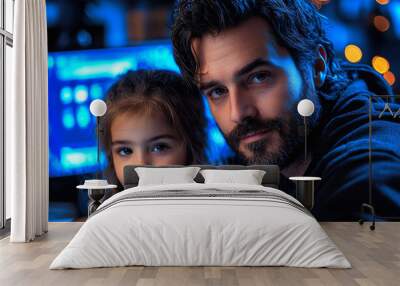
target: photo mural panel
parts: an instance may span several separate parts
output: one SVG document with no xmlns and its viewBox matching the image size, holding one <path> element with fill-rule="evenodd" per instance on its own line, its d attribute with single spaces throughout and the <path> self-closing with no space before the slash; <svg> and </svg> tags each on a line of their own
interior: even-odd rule
<svg viewBox="0 0 400 286">
<path fill-rule="evenodd" d="M 97 13 L 88 15 L 108 15 L 104 7 L 119 7 L 119 12 L 109 9 L 116 15 L 124 15 L 124 8 L 133 10 L 126 15 L 135 15 L 135 22 L 130 17 L 125 27 L 112 34 L 110 29 L 96 25 L 81 31 L 75 26 L 76 40 L 65 50 L 49 52 L 49 111 L 50 175 L 54 180 L 68 176 L 103 176 L 122 190 L 124 166 L 129 165 L 279 165 L 281 173 L 279 189 L 295 197 L 299 180 L 312 180 L 315 187 L 315 205 L 311 212 L 320 220 L 353 220 L 361 216 L 371 217 L 360 212 L 361 203 L 373 203 L 381 219 L 400 219 L 400 112 L 399 87 L 397 79 L 400 59 L 394 47 L 400 42 L 400 3 L 395 0 L 384 4 L 372 1 L 359 1 L 313 1 L 316 7 L 308 1 L 285 1 L 289 8 L 267 21 L 257 13 L 261 1 L 243 1 L 254 18 L 241 15 L 244 8 L 234 1 L 224 1 L 225 6 L 200 1 L 177 12 L 169 23 L 166 19 L 173 6 L 165 6 L 162 13 L 150 4 L 139 9 L 110 2 L 102 8 L 83 4 L 81 8 Z M 96 118 L 90 113 L 89 104 L 98 98 L 105 101 L 108 110 L 99 120 L 99 141 L 96 137 Z M 158 17 L 162 14 L 166 23 L 149 24 L 156 9 Z M 295 9 L 301 17 L 282 22 L 279 17 L 288 18 L 290 9 Z M 101 146 L 100 163 L 97 162 L 97 142 Z M 219 32 L 211 34 L 212 26 L 203 23 L 213 23 Z M 50 40 L 59 31 L 50 28 Z M 191 13 L 208 10 L 194 18 Z M 52 40 L 48 46 L 55 47 L 60 43 Z M 131 39 L 123 42 L 123 32 Z M 220 21 L 225 17 L 236 23 Z M 50 8 L 58 1 L 50 1 Z"/>
</svg>

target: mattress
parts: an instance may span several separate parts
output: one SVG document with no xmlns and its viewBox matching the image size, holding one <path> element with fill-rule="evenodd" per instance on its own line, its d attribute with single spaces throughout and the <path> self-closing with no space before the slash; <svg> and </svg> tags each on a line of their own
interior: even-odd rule
<svg viewBox="0 0 400 286">
<path fill-rule="evenodd" d="M 190 183 L 158 186 L 139 186 L 122 191 L 105 201 L 98 209 L 83 225 L 75 236 L 50 265 L 50 269 L 109 267 L 140 265 L 149 266 L 277 266 L 351 268 L 350 263 L 324 231 L 316 220 L 302 204 L 292 197 L 277 189 L 255 185 Z"/>
</svg>

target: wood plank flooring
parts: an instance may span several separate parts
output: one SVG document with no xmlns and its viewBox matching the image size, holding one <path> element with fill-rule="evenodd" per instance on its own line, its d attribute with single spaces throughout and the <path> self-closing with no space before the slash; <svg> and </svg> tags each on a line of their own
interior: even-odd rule
<svg viewBox="0 0 400 286">
<path fill-rule="evenodd" d="M 338 269 L 314 269 L 279 267 L 130 267 L 75 270 L 48 270 L 50 263 L 66 245 L 83 223 L 49 223 L 49 233 L 31 243 L 9 243 L 9 238 L 0 240 L 0 286 L 37 285 L 67 286 L 84 285 L 97 285 L 176 286 L 184 285 L 207 286 L 220 285 L 233 286 L 294 285 L 336 285 L 383 286 L 400 285 L 400 222 L 378 222 L 376 231 L 370 231 L 368 222 L 362 226 L 355 222 L 340 222 L 320 223 L 327 233 L 343 252 L 354 268 L 348 270 Z"/>
</svg>

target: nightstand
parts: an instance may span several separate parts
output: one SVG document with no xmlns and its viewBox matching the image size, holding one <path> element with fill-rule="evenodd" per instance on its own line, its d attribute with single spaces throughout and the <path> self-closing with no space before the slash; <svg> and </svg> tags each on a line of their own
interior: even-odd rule
<svg viewBox="0 0 400 286">
<path fill-rule="evenodd" d="M 103 198 L 105 194 L 107 189 L 112 189 L 117 188 L 117 185 L 111 185 L 105 180 L 85 180 L 84 185 L 80 185 L 76 187 L 79 189 L 87 189 L 88 191 L 89 202 L 88 207 L 88 216 L 95 212 L 100 205 Z"/>
<path fill-rule="evenodd" d="M 319 177 L 314 177 L 300 176 L 298 177 L 290 177 L 289 179 L 295 182 L 296 186 L 296 199 L 298 199 L 306 208 L 310 210 L 313 208 L 314 204 L 314 193 L 315 181 L 319 181 L 322 179 Z"/>
</svg>

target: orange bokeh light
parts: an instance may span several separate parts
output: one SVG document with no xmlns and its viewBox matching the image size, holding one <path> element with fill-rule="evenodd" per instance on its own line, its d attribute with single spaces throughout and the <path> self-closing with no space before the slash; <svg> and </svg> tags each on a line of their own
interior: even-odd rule
<svg viewBox="0 0 400 286">
<path fill-rule="evenodd" d="M 328 4 L 330 1 L 331 0 L 312 0 L 313 3 L 319 8 L 320 8 L 324 5 Z"/>
<path fill-rule="evenodd" d="M 388 72 L 384 73 L 384 77 L 385 79 L 391 86 L 394 85 L 395 81 L 396 81 L 396 77 L 395 76 L 391 71 L 386 71 Z"/>
<path fill-rule="evenodd" d="M 388 61 L 388 60 L 383 57 L 379 56 L 374 56 L 372 60 L 372 65 L 374 69 L 378 72 L 382 74 L 386 73 L 390 69 L 390 65 Z"/>
<path fill-rule="evenodd" d="M 360 61 L 363 55 L 361 50 L 358 46 L 351 44 L 347 46 L 346 47 L 344 52 L 347 60 L 352 63 L 356 63 Z"/>
<path fill-rule="evenodd" d="M 391 1 L 389 0 L 376 0 L 376 2 L 382 5 L 386 5 Z"/>
<path fill-rule="evenodd" d="M 374 25 L 376 29 L 382 32 L 383 32 L 387 31 L 390 27 L 390 23 L 388 19 L 386 17 L 382 16 L 375 16 L 373 20 Z"/>
</svg>

